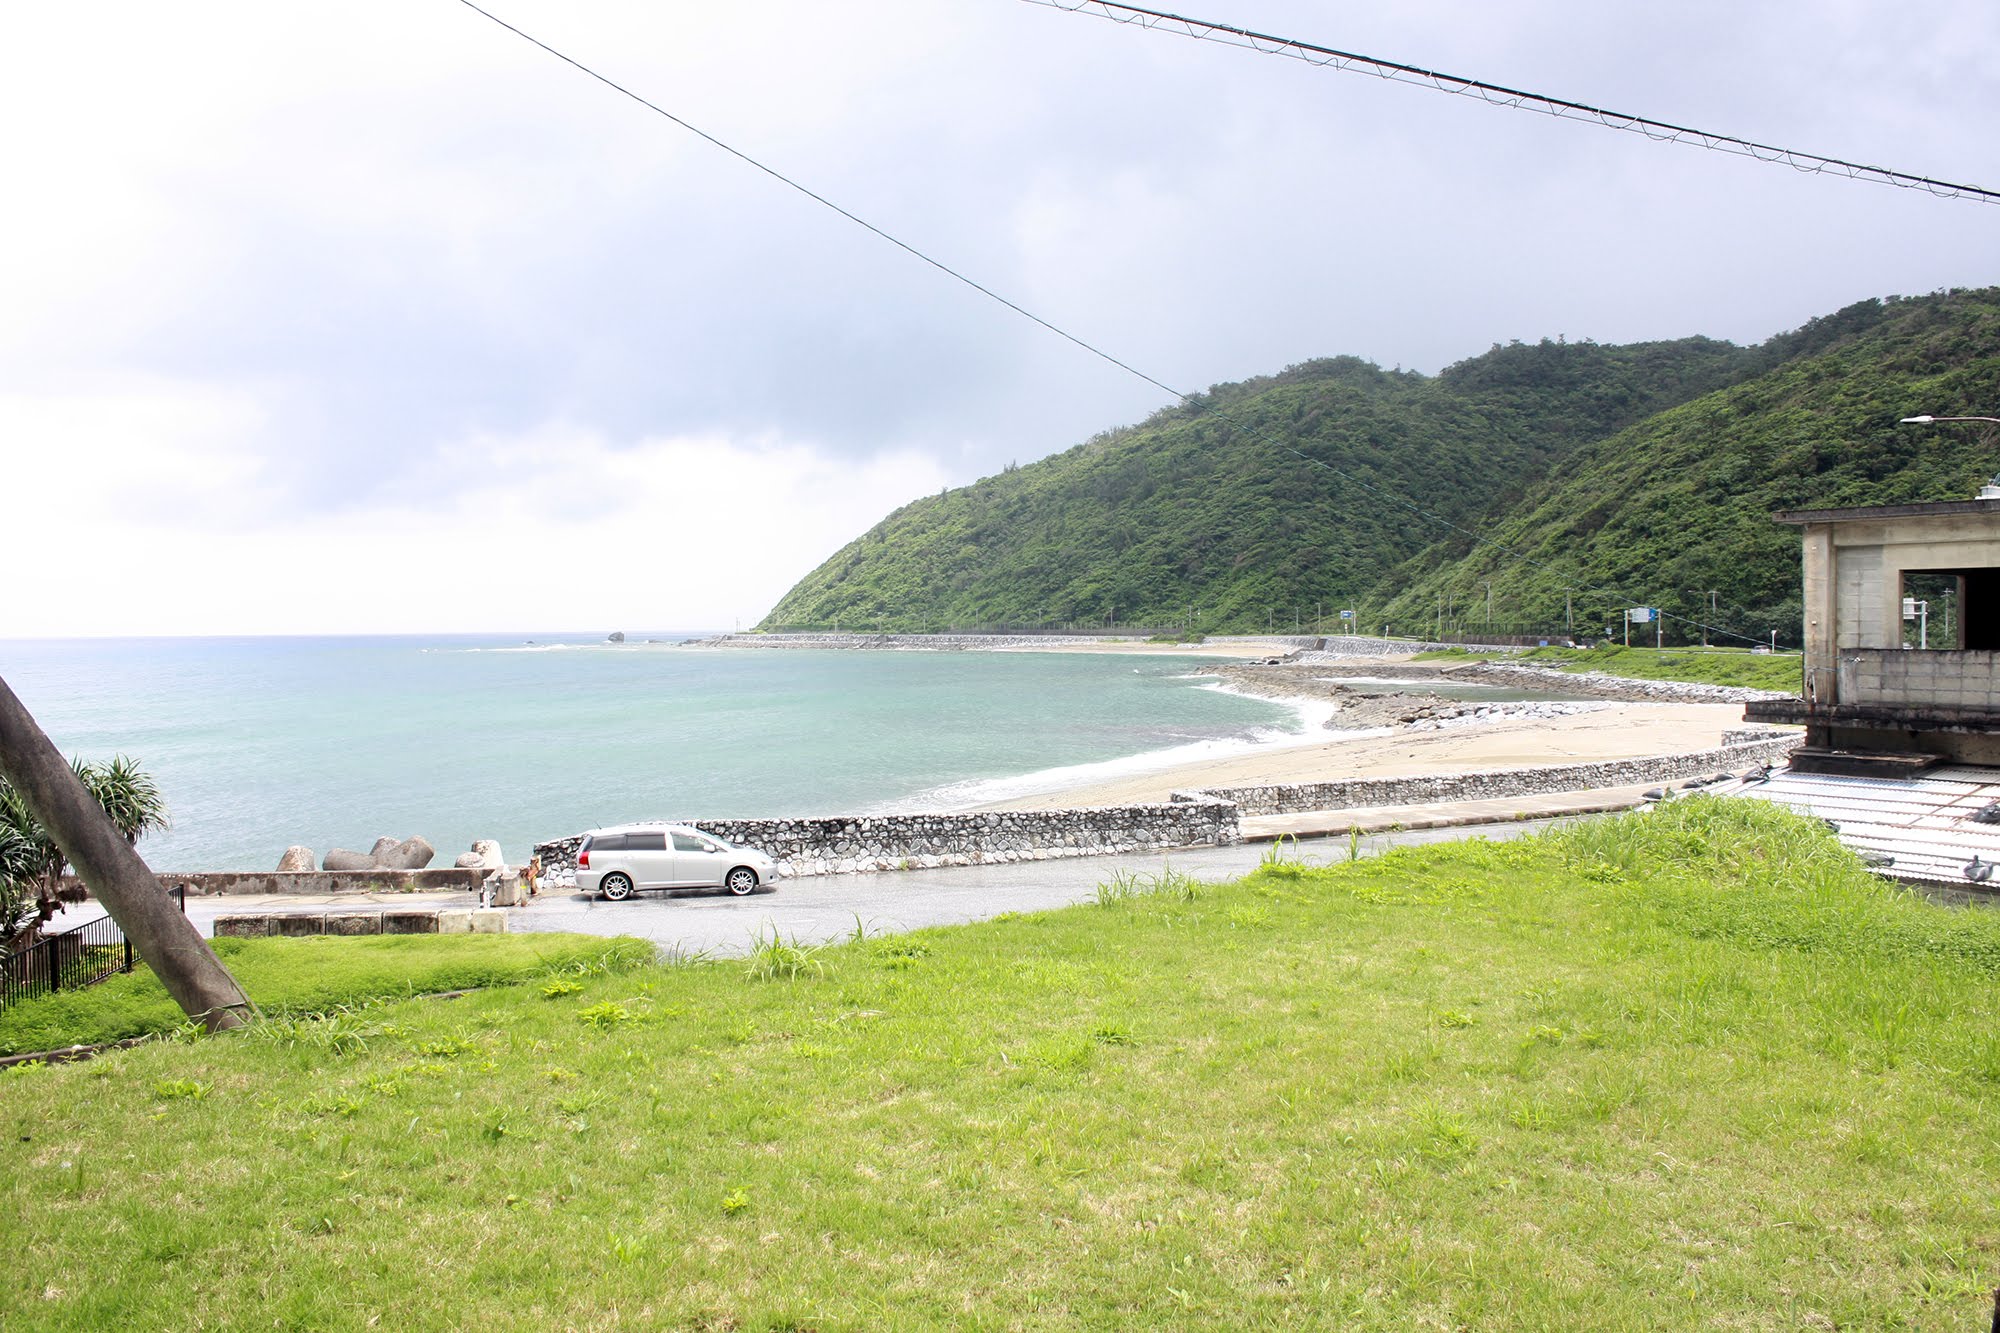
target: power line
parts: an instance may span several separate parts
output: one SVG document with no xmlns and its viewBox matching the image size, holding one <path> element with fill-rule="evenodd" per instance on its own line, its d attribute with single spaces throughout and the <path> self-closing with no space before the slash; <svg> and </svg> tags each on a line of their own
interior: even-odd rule
<svg viewBox="0 0 2000 1333">
<path fill-rule="evenodd" d="M 1178 390 L 1099 347 L 1037 315 L 954 268 L 871 223 L 796 180 L 731 145 L 495 15 L 470 0 L 458 0 L 462 5 L 633 101 L 975 291 L 1072 344 L 1198 410 L 1207 410 L 1241 434 L 1264 442 L 1374 496 L 1470 539 L 1475 546 L 1486 546 L 1524 564 L 1548 571 L 1550 566 L 1301 451 L 1293 445 L 1206 402 L 1202 395 Z M 1711 625 L 1708 630 L 1756 644 L 1763 640 Z"/>
<path fill-rule="evenodd" d="M 1251 30 L 1105 0 L 1025 0 L 1032 4 L 1099 17 L 1121 24 L 1166 31 L 1347 72 L 1364 72 L 1389 80 L 1420 86 L 1510 109 L 1526 110 L 1642 135 L 1656 141 L 1682 144 L 1786 165 L 1810 174 L 1831 174 L 1925 192 L 1940 197 L 2000 205 L 2000 192 L 1782 147 L 1670 123 Z"/>
</svg>

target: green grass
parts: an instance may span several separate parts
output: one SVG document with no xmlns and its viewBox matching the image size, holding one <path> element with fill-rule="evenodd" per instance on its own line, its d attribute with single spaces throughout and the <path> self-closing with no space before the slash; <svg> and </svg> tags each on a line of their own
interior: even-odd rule
<svg viewBox="0 0 2000 1333">
<path fill-rule="evenodd" d="M 1515 653 L 1477 653 L 1455 648 L 1416 655 L 1414 661 L 1477 661 L 1528 662 L 1574 672 L 1592 671 L 1632 679 L 1678 681 L 1733 686 L 1796 693 L 1800 690 L 1801 661 L 1797 654 L 1756 654 L 1733 649 L 1687 647 L 1660 649 L 1608 645 L 1585 650 L 1554 647 L 1529 649 Z"/>
<path fill-rule="evenodd" d="M 1236 885 L 1129 880 L 1079 908 L 816 949 L 816 968 L 709 962 L 490 989 L 450 1003 L 419 1000 L 0 1078 L 0 1202 L 17 1254 L 0 1286 L 0 1327 L 834 1328 L 1983 1328 L 2000 1259 L 2000 919 L 1927 905 L 1866 876 L 1820 826 L 1754 802 L 1697 798 L 1514 842 L 1431 847 L 1315 870 L 1283 856 Z"/>
<path fill-rule="evenodd" d="M 643 941 L 562 934 L 458 936 L 420 935 L 214 940 L 213 947 L 263 1013 L 276 1016 L 326 1012 L 383 999 L 511 982 L 558 972 L 631 967 L 651 960 L 654 947 Z M 150 970 L 143 966 L 93 987 L 18 1002 L 0 1013 L 0 1054 L 31 1052 L 175 1031 L 186 1017 Z"/>
</svg>

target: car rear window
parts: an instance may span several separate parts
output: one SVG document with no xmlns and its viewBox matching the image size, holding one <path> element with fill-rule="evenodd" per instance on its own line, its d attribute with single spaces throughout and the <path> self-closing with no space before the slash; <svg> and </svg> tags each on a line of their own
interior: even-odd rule
<svg viewBox="0 0 2000 1333">
<path fill-rule="evenodd" d="M 648 833 L 641 832 L 625 835 L 625 846 L 627 850 L 654 851 L 666 851 L 666 839 L 664 833 Z"/>
<path fill-rule="evenodd" d="M 625 850 L 628 845 L 626 835 L 614 834 L 587 837 L 579 850 L 583 851 L 604 851 Z"/>
</svg>

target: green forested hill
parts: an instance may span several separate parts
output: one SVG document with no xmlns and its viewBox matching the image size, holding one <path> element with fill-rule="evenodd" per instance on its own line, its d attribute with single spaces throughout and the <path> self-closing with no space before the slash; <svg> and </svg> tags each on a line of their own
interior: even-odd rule
<svg viewBox="0 0 2000 1333">
<path fill-rule="evenodd" d="M 1387 371 L 1351 356 L 1305 363 L 1270 377 L 1225 386 L 1057 455 L 902 507 L 803 579 L 766 618 L 765 626 L 926 630 L 1064 623 L 1245 630 L 1354 606 L 1367 626 L 1413 630 L 1437 617 L 1483 622 L 1489 582 L 1495 622 L 1562 625 L 1564 588 L 1575 588 L 1580 627 L 1606 607 L 1643 601 L 1692 612 L 1716 588 L 1730 626 L 1796 633 L 1797 537 L 1767 520 L 1773 508 L 1964 496 L 2000 463 L 1975 428 L 1899 428 L 1897 418 L 1919 412 L 1976 412 L 2000 403 L 2000 290 L 1862 303 L 1750 349 L 1703 338 L 1627 346 L 1550 342 L 1499 347 L 1433 375 Z"/>
<path fill-rule="evenodd" d="M 1484 546 L 1453 533 L 1398 570 L 1380 616 L 1412 623 L 1435 616 L 1438 604 L 1484 615 L 1484 579 L 1493 581 L 1496 619 L 1561 622 L 1567 585 L 1581 626 L 1601 631 L 1622 606 L 1644 601 L 1693 620 L 1712 621 L 1739 633 L 1795 640 L 1800 622 L 1799 532 L 1768 520 L 1776 510 L 1967 498 L 2000 467 L 2000 434 L 1975 426 L 1901 427 L 1900 418 L 1920 413 L 1993 415 L 2000 404 L 2000 289 L 1915 300 L 1862 303 L 1764 345 L 1770 368 L 1734 386 L 1684 403 L 1569 453 L 1520 498 L 1478 528 Z"/>
</svg>

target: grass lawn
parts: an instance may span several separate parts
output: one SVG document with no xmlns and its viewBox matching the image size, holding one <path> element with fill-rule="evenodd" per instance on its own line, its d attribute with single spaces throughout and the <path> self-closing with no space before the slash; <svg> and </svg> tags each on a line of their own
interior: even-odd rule
<svg viewBox="0 0 2000 1333">
<path fill-rule="evenodd" d="M 1477 661 L 1528 662 L 1574 672 L 1593 671 L 1632 679 L 1682 681 L 1798 693 L 1800 688 L 1801 660 L 1797 654 L 1755 654 L 1739 650 L 1691 647 L 1660 649 L 1606 645 L 1586 650 L 1557 647 L 1535 648 L 1513 653 L 1477 653 L 1453 648 L 1416 655 L 1416 661 Z"/>
<path fill-rule="evenodd" d="M 644 941 L 565 934 L 463 936 L 415 935 L 286 939 L 216 939 L 211 944 L 264 1015 L 317 1014 L 377 1000 L 518 981 L 557 972 L 634 966 L 651 960 L 655 949 Z M 97 985 L 17 1003 L 0 1012 L 0 1056 L 175 1031 L 186 1018 L 151 971 L 142 966 Z"/>
<path fill-rule="evenodd" d="M 1119 883 L 1097 905 L 804 951 L 537 982 L 134 1051 L 0 1077 L 0 1204 L 15 1250 L 0 1292 L 0 1327 L 618 1328 L 1983 1328 L 2000 1259 L 2000 917 L 1927 905 L 1866 876 L 1819 825 L 1753 802 L 1697 797 L 1516 842 L 1437 845 L 1318 871 L 1278 863 L 1235 885 Z"/>
</svg>

